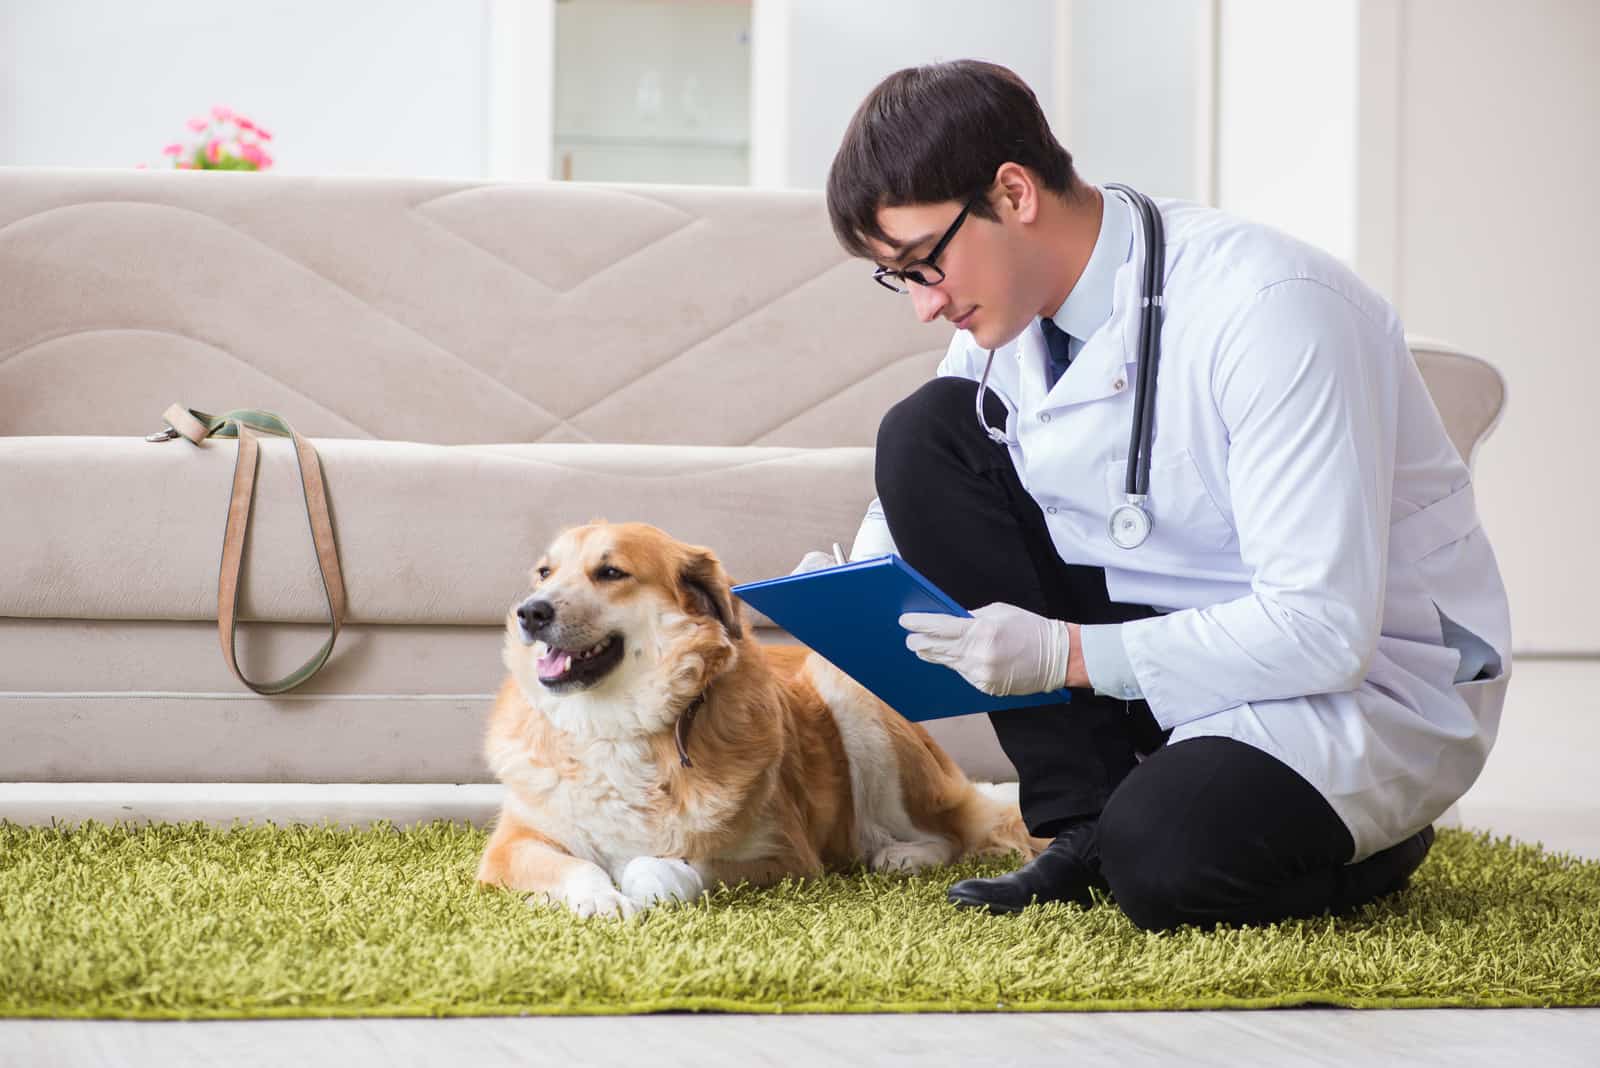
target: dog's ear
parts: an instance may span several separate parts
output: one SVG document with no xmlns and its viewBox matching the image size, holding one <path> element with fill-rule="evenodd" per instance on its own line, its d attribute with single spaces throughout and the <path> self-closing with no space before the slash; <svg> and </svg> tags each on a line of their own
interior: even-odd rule
<svg viewBox="0 0 1600 1068">
<path fill-rule="evenodd" d="M 742 640 L 743 634 L 739 608 L 732 595 L 729 580 L 716 556 L 707 549 L 693 548 L 679 575 L 679 583 L 689 611 L 716 618 L 734 640 Z"/>
</svg>

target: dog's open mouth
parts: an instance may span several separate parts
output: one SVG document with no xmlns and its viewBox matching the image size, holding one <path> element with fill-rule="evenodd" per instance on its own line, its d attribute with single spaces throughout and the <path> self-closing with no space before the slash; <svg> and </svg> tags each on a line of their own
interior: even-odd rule
<svg viewBox="0 0 1600 1068">
<path fill-rule="evenodd" d="M 537 674 L 542 684 L 552 689 L 591 684 L 601 678 L 621 661 L 623 653 L 623 640 L 621 635 L 613 634 L 587 649 L 570 650 L 548 645 L 546 654 L 537 660 Z"/>
</svg>

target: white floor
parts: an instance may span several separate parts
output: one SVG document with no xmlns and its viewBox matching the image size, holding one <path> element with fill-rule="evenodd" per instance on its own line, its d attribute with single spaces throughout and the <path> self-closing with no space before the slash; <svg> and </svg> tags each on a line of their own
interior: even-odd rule
<svg viewBox="0 0 1600 1068">
<path fill-rule="evenodd" d="M 914 1068 L 954 1064 L 1081 1066 L 1204 1065 L 1433 1066 L 1503 1065 L 1537 1059 L 1540 1068 L 1595 1066 L 1600 1013 L 1588 1010 L 1274 1011 L 1255 1012 L 769 1017 L 649 1016 L 533 1019 L 290 1021 L 171 1023 L 0 1021 L 0 1067 L 142 1065 L 308 1066 L 335 1063 L 344 1068 L 426 1065 L 626 1065 L 632 1068 L 702 1068 L 713 1064 L 827 1066 L 859 1063 Z"/>
<path fill-rule="evenodd" d="M 1482 776 L 1458 804 L 1463 824 L 1542 843 L 1548 848 L 1600 859 L 1600 786 L 1596 782 L 1597 763 L 1600 759 L 1600 660 L 1525 660 L 1515 663 L 1498 738 Z"/>
<path fill-rule="evenodd" d="M 1273 1010 L 1248 1012 L 764 1017 L 690 1016 L 453 1020 L 386 1020 L 184 1023 L 0 1020 L 0 1068 L 63 1065 L 161 1065 L 174 1064 L 396 1066 L 429 1063 L 513 1064 L 744 1065 L 813 1065 L 862 1060 L 875 1064 L 1226 1064 L 1255 1063 L 1351 1066 L 1357 1064 L 1500 1065 L 1516 1060 L 1549 1065 L 1600 1065 L 1600 1010 Z M 1600 747 L 1600 661 L 1522 661 L 1517 664 L 1496 746 L 1484 774 L 1459 804 L 1462 824 L 1544 843 L 1547 848 L 1600 859 L 1600 793 L 1592 774 Z M 108 795 L 87 803 L 89 811 L 166 818 L 181 798 L 149 795 L 131 806 Z M 59 797 L 0 795 L 0 812 L 12 818 L 36 815 Z M 267 791 L 226 804 L 282 813 Z M 402 821 L 411 801 L 401 792 L 379 800 Z M 464 813 L 477 812 L 487 800 L 468 791 L 457 799 Z"/>
</svg>

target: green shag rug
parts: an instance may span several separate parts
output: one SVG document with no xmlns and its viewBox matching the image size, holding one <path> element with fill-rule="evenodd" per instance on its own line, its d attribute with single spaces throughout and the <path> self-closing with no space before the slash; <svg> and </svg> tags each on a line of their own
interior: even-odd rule
<svg viewBox="0 0 1600 1068">
<path fill-rule="evenodd" d="M 1320 919 L 1260 928 L 1140 932 L 1114 907 L 1034 907 L 1017 916 L 995 917 L 951 909 L 942 892 L 956 878 L 1007 871 L 1006 862 L 972 862 L 918 876 L 853 873 L 763 890 L 723 889 L 694 905 L 659 909 L 634 922 L 581 920 L 472 883 L 484 832 L 441 822 L 409 830 L 179 825 L 24 828 L 0 822 L 0 1015 L 143 1018 L 591 1014 L 700 1010 L 743 1012 L 977 1011 L 1244 1008 L 1317 1004 L 1356 1007 L 1600 1005 L 1600 865 L 1465 831 L 1444 831 L 1409 889 L 1346 919 Z"/>
</svg>

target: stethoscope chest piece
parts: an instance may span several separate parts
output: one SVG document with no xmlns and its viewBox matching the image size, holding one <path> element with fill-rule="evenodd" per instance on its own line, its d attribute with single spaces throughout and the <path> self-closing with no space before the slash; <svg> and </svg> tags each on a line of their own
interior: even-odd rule
<svg viewBox="0 0 1600 1068">
<path fill-rule="evenodd" d="M 1150 534 L 1152 527 L 1150 516 L 1141 506 L 1131 503 L 1125 503 L 1112 511 L 1109 518 L 1109 536 L 1113 543 L 1124 549 L 1133 549 L 1142 544 Z"/>
</svg>

